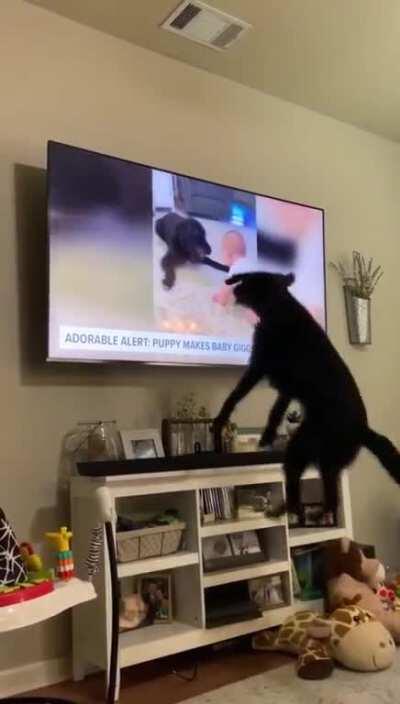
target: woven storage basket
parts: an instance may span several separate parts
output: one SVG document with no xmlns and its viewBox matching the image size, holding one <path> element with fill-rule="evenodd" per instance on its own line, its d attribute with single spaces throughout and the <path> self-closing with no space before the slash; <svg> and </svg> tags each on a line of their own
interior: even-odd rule
<svg viewBox="0 0 400 704">
<path fill-rule="evenodd" d="M 176 522 L 169 525 L 146 528 L 138 530 L 120 532 L 116 534 L 117 550 L 117 558 L 119 562 L 125 562 L 172 554 L 178 551 L 181 545 L 186 524 L 182 522 Z"/>
</svg>

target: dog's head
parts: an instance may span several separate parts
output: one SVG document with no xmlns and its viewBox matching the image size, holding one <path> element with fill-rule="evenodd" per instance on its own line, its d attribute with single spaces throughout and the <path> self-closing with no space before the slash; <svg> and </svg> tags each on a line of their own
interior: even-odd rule
<svg viewBox="0 0 400 704">
<path fill-rule="evenodd" d="M 196 219 L 188 218 L 178 224 L 176 228 L 176 243 L 183 254 L 186 256 L 187 260 L 193 263 L 198 263 L 211 253 L 211 248 L 207 241 L 205 229 Z"/>
<path fill-rule="evenodd" d="M 234 286 L 233 292 L 237 303 L 247 307 L 257 312 L 265 306 L 279 300 L 287 292 L 287 288 L 293 284 L 295 279 L 294 274 L 283 275 L 281 274 L 258 272 L 252 273 L 238 274 L 226 280 L 226 284 Z"/>
</svg>

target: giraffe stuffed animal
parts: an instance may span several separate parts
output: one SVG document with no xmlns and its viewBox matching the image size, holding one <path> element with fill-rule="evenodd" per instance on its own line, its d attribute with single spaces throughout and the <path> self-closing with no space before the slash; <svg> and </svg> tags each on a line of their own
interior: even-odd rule
<svg viewBox="0 0 400 704">
<path fill-rule="evenodd" d="M 392 665 L 395 653 L 395 646 L 392 636 L 382 624 L 369 612 L 354 605 L 346 605 L 336 609 L 330 616 L 319 615 L 312 611 L 300 611 L 289 617 L 277 631 L 264 631 L 253 636 L 253 646 L 254 650 L 279 651 L 298 655 L 297 674 L 304 679 L 325 679 L 333 672 L 335 660 L 348 669 L 359 671 L 373 671 L 384 670 Z"/>
</svg>

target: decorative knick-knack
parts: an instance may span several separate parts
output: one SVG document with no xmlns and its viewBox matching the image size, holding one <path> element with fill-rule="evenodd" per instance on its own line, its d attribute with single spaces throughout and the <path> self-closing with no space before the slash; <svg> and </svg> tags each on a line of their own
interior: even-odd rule
<svg viewBox="0 0 400 704">
<path fill-rule="evenodd" d="M 50 539 L 55 544 L 57 551 L 57 577 L 62 580 L 67 580 L 75 576 L 73 554 L 70 545 L 70 540 L 73 536 L 73 533 L 64 526 L 55 532 L 46 532 L 46 537 Z"/>
<path fill-rule="evenodd" d="M 331 264 L 339 274 L 343 282 L 343 288 L 349 340 L 351 344 L 363 345 L 371 343 L 371 297 L 374 290 L 383 273 L 381 266 L 374 267 L 372 257 L 367 261 L 358 251 L 352 251 L 352 268 L 347 268 L 342 262 Z"/>
<path fill-rule="evenodd" d="M 0 586 L 10 586 L 27 581 L 27 572 L 15 534 L 4 513 L 0 507 Z"/>
</svg>

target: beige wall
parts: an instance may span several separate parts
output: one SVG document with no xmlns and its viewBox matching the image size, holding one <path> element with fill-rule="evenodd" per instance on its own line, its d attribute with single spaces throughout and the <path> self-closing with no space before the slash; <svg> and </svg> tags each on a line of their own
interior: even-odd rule
<svg viewBox="0 0 400 704">
<path fill-rule="evenodd" d="M 214 412 L 237 376 L 230 370 L 162 369 L 48 366 L 40 362 L 42 274 L 43 196 L 46 141 L 50 138 L 291 199 L 326 207 L 327 260 L 334 259 L 354 246 L 377 258 L 385 267 L 385 276 L 376 293 L 373 324 L 374 345 L 360 352 L 347 343 L 341 293 L 336 277 L 328 271 L 328 310 L 330 335 L 356 375 L 369 408 L 371 424 L 400 441 L 398 418 L 400 339 L 393 292 L 398 286 L 400 204 L 399 200 L 400 150 L 396 145 L 355 128 L 134 47 L 31 6 L 19 0 L 2 0 L 0 10 L 2 37 L 0 48 L 0 228 L 2 248 L 0 261 L 1 339 L 0 376 L 1 399 L 0 426 L 1 503 L 21 537 L 39 541 L 44 530 L 58 525 L 60 450 L 63 433 L 80 419 L 114 418 L 127 427 L 155 426 L 182 389 L 197 389 Z M 387 561 L 397 556 L 400 492 L 387 480 L 382 470 L 364 453 L 352 473 L 352 494 L 357 538 L 374 543 Z M 63 618 L 25 632 L 0 640 L 0 669 L 67 653 L 69 646 Z M 241 424 L 262 424 L 271 395 L 261 388 L 240 409 L 236 417 Z"/>
</svg>

